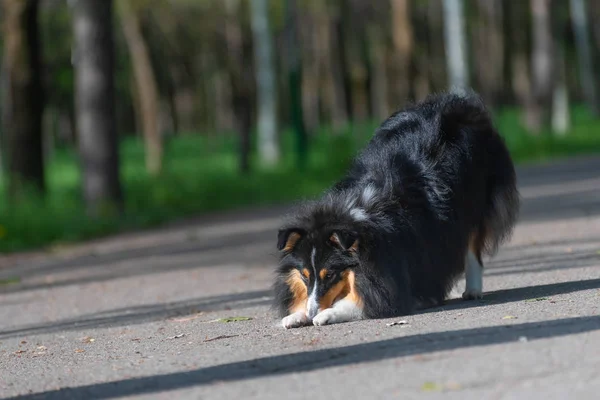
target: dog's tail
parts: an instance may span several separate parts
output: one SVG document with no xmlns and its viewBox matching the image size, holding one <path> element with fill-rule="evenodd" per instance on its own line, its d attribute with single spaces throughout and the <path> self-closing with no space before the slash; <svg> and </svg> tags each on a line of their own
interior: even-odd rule
<svg viewBox="0 0 600 400">
<path fill-rule="evenodd" d="M 463 119 L 469 121 L 469 125 L 486 133 L 486 148 L 487 152 L 485 156 L 487 173 L 485 178 L 486 196 L 486 205 L 481 223 L 475 238 L 478 256 L 479 258 L 484 254 L 491 256 L 496 253 L 500 245 L 509 239 L 512 233 L 518 217 L 520 205 L 520 197 L 517 187 L 517 180 L 516 173 L 512 159 L 503 139 L 494 126 L 492 119 L 481 97 L 476 92 L 471 91 L 455 97 L 454 101 L 449 102 L 454 106 L 449 108 L 452 114 L 462 114 Z M 461 120 L 455 116 L 453 120 Z"/>
<path fill-rule="evenodd" d="M 487 180 L 488 185 L 487 202 L 487 207 L 483 223 L 483 252 L 489 255 L 494 255 L 502 243 L 509 239 L 512 233 L 518 217 L 520 204 L 520 197 L 517 187 L 515 170 L 507 148 L 501 140 L 493 141 L 489 155 L 491 157 Z"/>
<path fill-rule="evenodd" d="M 519 215 L 520 200 L 515 169 L 511 157 L 503 139 L 495 128 L 490 115 L 481 97 L 475 91 L 467 91 L 461 94 L 446 94 L 440 103 L 442 108 L 440 115 L 442 119 L 441 124 L 448 135 L 458 131 L 454 125 L 467 126 L 473 130 L 484 132 L 485 139 L 485 163 L 487 172 L 485 177 L 486 203 L 483 218 L 476 230 L 474 240 L 478 259 L 484 254 L 495 255 L 500 245 L 510 238 Z"/>
</svg>

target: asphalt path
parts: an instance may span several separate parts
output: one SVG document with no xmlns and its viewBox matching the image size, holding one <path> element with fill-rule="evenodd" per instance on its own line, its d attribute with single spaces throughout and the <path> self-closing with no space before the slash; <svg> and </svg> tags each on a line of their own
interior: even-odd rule
<svg viewBox="0 0 600 400">
<path fill-rule="evenodd" d="M 463 301 L 459 298 L 465 283 L 461 279 L 446 305 L 403 318 L 361 321 L 329 326 L 284 330 L 269 308 L 277 227 L 286 207 L 246 210 L 204 217 L 148 232 L 128 234 L 46 252 L 0 256 L 0 398 L 41 399 L 97 399 L 122 398 L 181 399 L 384 399 L 405 398 L 518 399 L 598 399 L 600 395 L 600 158 L 593 157 L 519 168 L 518 173 L 523 205 L 520 220 L 513 237 L 492 260 L 485 260 L 484 297 L 482 301 Z"/>
</svg>

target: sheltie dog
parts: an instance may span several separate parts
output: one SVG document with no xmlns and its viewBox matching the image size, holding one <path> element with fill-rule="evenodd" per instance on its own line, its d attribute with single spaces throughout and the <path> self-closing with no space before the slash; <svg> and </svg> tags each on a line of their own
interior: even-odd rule
<svg viewBox="0 0 600 400">
<path fill-rule="evenodd" d="M 323 325 L 362 319 L 384 318 L 409 314 L 420 308 L 442 304 L 459 275 L 465 274 L 466 284 L 463 299 L 476 299 L 482 296 L 483 255 L 494 255 L 500 244 L 510 237 L 519 212 L 519 202 L 514 165 L 502 138 L 494 127 L 488 112 L 479 96 L 473 92 L 465 94 L 442 93 L 430 96 L 423 101 L 395 113 L 382 123 L 370 141 L 354 160 L 348 174 L 317 200 L 303 203 L 278 232 L 279 263 L 274 284 L 275 304 L 286 329 L 310 324 Z"/>
</svg>

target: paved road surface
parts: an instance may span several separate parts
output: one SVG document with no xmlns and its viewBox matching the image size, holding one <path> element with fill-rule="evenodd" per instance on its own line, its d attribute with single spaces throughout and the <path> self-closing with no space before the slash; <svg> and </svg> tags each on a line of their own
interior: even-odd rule
<svg viewBox="0 0 600 400">
<path fill-rule="evenodd" d="M 0 261 L 0 279 L 21 278 L 21 283 L 0 285 L 0 397 L 30 399 L 154 398 L 161 399 L 339 399 L 370 398 L 551 399 L 598 399 L 600 387 L 600 157 L 529 168 L 518 171 L 524 204 L 521 220 L 512 241 L 492 260 L 487 262 L 484 300 L 472 302 L 449 300 L 449 305 L 405 318 L 407 325 L 387 326 L 392 320 L 375 320 L 285 331 L 269 311 L 269 288 L 274 259 L 275 229 L 283 208 L 225 214 L 158 231 L 115 238 L 58 250 L 53 254 L 33 254 L 3 257 Z M 249 317 L 253 320 L 222 322 L 217 320 L 229 317 Z M 462 292 L 463 282 L 458 283 L 455 296 Z"/>
</svg>

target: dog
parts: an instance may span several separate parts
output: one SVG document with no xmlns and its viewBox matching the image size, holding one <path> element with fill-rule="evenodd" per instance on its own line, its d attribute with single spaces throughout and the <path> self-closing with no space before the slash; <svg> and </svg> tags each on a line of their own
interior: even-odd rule
<svg viewBox="0 0 600 400">
<path fill-rule="evenodd" d="M 275 307 L 285 328 L 294 328 L 312 324 L 318 326 L 364 319 L 378 319 L 410 314 L 419 309 L 442 304 L 458 278 L 464 274 L 467 286 L 462 296 L 466 300 L 482 298 L 483 255 L 495 255 L 499 246 L 510 237 L 518 217 L 520 201 L 513 162 L 503 139 L 497 131 L 481 98 L 474 91 L 462 94 L 448 93 L 434 94 L 393 114 L 380 125 L 368 143 L 354 159 L 347 174 L 318 199 L 301 203 L 278 231 L 277 244 L 279 258 L 273 286 Z"/>
</svg>

